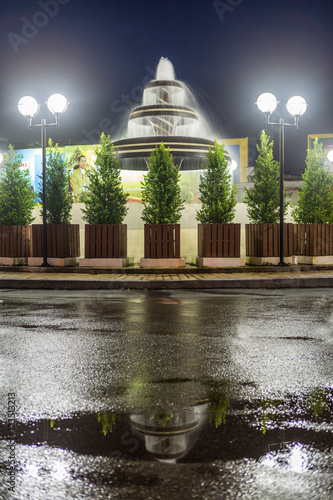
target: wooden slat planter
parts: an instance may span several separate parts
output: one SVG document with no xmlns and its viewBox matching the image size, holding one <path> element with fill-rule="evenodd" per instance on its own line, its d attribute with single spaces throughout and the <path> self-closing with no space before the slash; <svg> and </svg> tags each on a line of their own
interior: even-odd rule
<svg viewBox="0 0 333 500">
<path fill-rule="evenodd" d="M 85 258 L 79 261 L 79 266 L 102 267 L 121 267 L 129 265 L 133 259 L 129 259 L 127 256 L 127 224 L 87 224 L 85 227 Z"/>
<path fill-rule="evenodd" d="M 198 224 L 198 257 L 240 257 L 240 236 L 241 224 L 224 224 Z"/>
<path fill-rule="evenodd" d="M 236 266 L 244 265 L 245 259 L 240 259 L 241 224 L 215 223 L 209 224 L 198 224 L 198 256 L 195 263 L 199 266 L 213 267 Z"/>
<path fill-rule="evenodd" d="M 245 224 L 246 234 L 246 254 L 248 263 L 259 264 L 270 263 L 274 264 L 278 263 L 280 250 L 280 224 Z M 294 240 L 293 233 L 293 223 L 284 223 L 284 254 L 285 258 L 290 260 L 291 264 L 293 261 L 294 250 L 293 245 Z"/>
<path fill-rule="evenodd" d="M 48 262 L 52 265 L 74 265 L 78 263 L 78 259 L 80 255 L 80 241 L 79 224 L 47 224 L 47 252 Z M 38 263 L 43 257 L 43 225 L 41 224 L 32 225 L 31 257 L 28 262 L 31 265 L 39 265 Z"/>
<path fill-rule="evenodd" d="M 144 258 L 180 258 L 180 224 L 144 224 Z"/>
<path fill-rule="evenodd" d="M 186 264 L 184 260 L 180 258 L 180 224 L 144 224 L 144 259 L 139 260 L 141 267 L 165 267 L 163 266 L 180 267 Z"/>
<path fill-rule="evenodd" d="M 317 264 L 329 264 L 333 263 L 333 224 L 294 224 L 294 254 L 297 256 L 300 263 Z"/>
<path fill-rule="evenodd" d="M 5 265 L 22 264 L 26 264 L 30 253 L 30 248 L 31 226 L 11 225 L 0 225 L 0 263 Z"/>
<path fill-rule="evenodd" d="M 110 258 L 114 258 L 127 257 L 127 225 L 121 224 L 94 224 L 90 225 L 85 225 L 85 258 L 101 258 L 105 259 Z"/>
</svg>

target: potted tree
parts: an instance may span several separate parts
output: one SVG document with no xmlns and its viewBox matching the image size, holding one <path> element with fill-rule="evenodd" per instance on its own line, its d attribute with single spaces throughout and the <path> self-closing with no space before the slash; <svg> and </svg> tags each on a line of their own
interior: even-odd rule
<svg viewBox="0 0 333 500">
<path fill-rule="evenodd" d="M 71 224 L 72 195 L 68 193 L 68 187 L 69 179 L 64 158 L 57 144 L 54 144 L 50 138 L 47 151 L 46 172 L 46 210 L 47 232 L 47 261 L 49 265 L 56 266 L 69 266 L 78 264 L 80 253 L 80 239 L 79 224 Z M 41 265 L 43 258 L 43 224 L 34 224 L 32 227 L 32 235 L 31 256 L 28 260 L 28 265 Z M 39 182 L 40 190 L 39 197 L 41 202 L 43 201 L 42 190 L 42 181 Z"/>
<path fill-rule="evenodd" d="M 32 184 L 29 171 L 21 168 L 23 156 L 15 152 L 13 146 L 9 144 L 9 150 L 4 161 L 4 170 L 0 180 L 0 263 L 4 265 L 25 265 L 30 254 L 30 233 L 31 229 L 30 225 L 34 219 L 32 213 L 36 201 L 36 197 L 31 187 Z"/>
<path fill-rule="evenodd" d="M 246 260 L 248 264 L 260 265 L 265 264 L 279 264 L 279 246 L 280 236 L 279 231 L 280 201 L 280 176 L 279 163 L 273 159 L 273 142 L 267 134 L 262 130 L 260 147 L 257 144 L 258 156 L 254 173 L 254 188 L 245 188 L 244 202 L 248 204 L 247 211 L 251 223 L 246 225 Z M 290 263 L 293 262 L 293 224 L 285 224 L 284 239 L 284 249 L 285 261 Z M 284 195 L 284 214 L 286 214 L 288 205 Z"/>
<path fill-rule="evenodd" d="M 180 173 L 178 167 L 174 165 L 173 158 L 169 150 L 161 143 L 151 154 L 148 164 L 148 171 L 142 183 L 142 201 L 144 205 L 141 218 L 144 222 L 144 258 L 140 258 L 140 267 L 181 267 L 185 265 L 185 260 L 180 257 L 180 224 L 178 223 L 181 217 L 181 212 L 184 207 L 181 197 L 180 180 Z"/>
<path fill-rule="evenodd" d="M 237 186 L 235 185 L 231 186 L 231 175 L 228 169 L 228 163 L 225 157 L 225 148 L 215 140 L 213 149 L 209 148 L 207 155 L 207 167 L 204 171 L 201 177 L 199 186 L 201 205 L 201 209 L 196 213 L 196 218 L 199 222 L 198 227 L 198 256 L 196 260 L 197 266 L 211 266 L 218 267 L 234 265 L 245 265 L 245 259 L 240 257 L 240 238 L 241 224 L 232 224 L 235 214 Z"/>
<path fill-rule="evenodd" d="M 325 165 L 326 154 L 321 143 L 316 138 L 312 148 L 307 150 L 306 164 L 306 168 L 303 175 L 303 182 L 300 190 L 298 204 L 292 208 L 292 217 L 296 224 L 294 226 L 294 252 L 298 257 L 299 263 L 312 264 L 333 264 L 333 179 L 329 171 Z"/>
<path fill-rule="evenodd" d="M 79 265 L 83 266 L 106 267 L 104 266 L 119 267 L 129 265 L 131 259 L 127 257 L 127 225 L 122 223 L 128 211 L 126 198 L 128 194 L 123 189 L 117 155 L 109 136 L 102 133 L 100 139 L 100 145 L 95 149 L 96 154 L 95 169 L 88 172 L 89 190 L 85 197 L 85 207 L 82 211 L 84 220 L 88 223 L 85 226 L 85 258 L 80 260 Z"/>
</svg>

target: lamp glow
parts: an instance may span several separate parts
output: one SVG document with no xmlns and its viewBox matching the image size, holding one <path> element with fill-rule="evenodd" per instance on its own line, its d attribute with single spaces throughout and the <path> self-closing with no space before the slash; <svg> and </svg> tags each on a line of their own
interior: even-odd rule
<svg viewBox="0 0 333 500">
<path fill-rule="evenodd" d="M 300 96 L 292 96 L 288 101 L 286 105 L 286 107 L 289 113 L 293 116 L 300 116 L 304 114 L 307 108 L 307 104 L 305 100 L 305 99 Z"/>
<path fill-rule="evenodd" d="M 229 165 L 229 170 L 230 172 L 234 172 L 237 168 L 238 165 L 236 161 L 234 160 L 233 159 Z"/>
<path fill-rule="evenodd" d="M 20 113 L 24 116 L 28 118 L 31 118 L 35 116 L 38 112 L 40 107 L 36 100 L 33 97 L 29 96 L 24 96 L 19 100 L 18 105 L 18 109 Z"/>
<path fill-rule="evenodd" d="M 327 155 L 327 158 L 329 162 L 333 163 L 333 149 L 329 151 Z"/>
<path fill-rule="evenodd" d="M 61 94 L 54 94 L 49 97 L 49 98 L 46 103 L 48 107 L 49 110 L 54 114 L 61 114 L 65 112 L 68 106 L 68 102 L 66 98 Z"/>
<path fill-rule="evenodd" d="M 275 96 L 271 93 L 266 92 L 266 93 L 261 94 L 258 98 L 256 102 L 256 104 L 259 110 L 264 113 L 268 113 L 270 114 L 274 112 L 277 106 L 278 102 L 278 101 Z"/>
</svg>

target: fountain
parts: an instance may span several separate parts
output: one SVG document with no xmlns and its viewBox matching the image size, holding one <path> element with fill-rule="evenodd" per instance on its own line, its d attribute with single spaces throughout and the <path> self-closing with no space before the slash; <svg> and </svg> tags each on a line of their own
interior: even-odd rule
<svg viewBox="0 0 333 500">
<path fill-rule="evenodd" d="M 175 463 L 186 455 L 193 445 L 198 437 L 198 432 L 202 426 L 207 420 L 207 412 L 208 404 L 206 400 L 196 402 L 196 403 L 179 411 L 175 410 L 166 413 L 156 414 L 149 412 L 132 413 L 130 417 L 131 424 L 134 431 L 144 437 L 146 450 L 157 460 L 164 463 Z"/>
<path fill-rule="evenodd" d="M 147 170 L 147 163 L 151 153 L 162 141 L 173 155 L 174 162 L 180 170 L 199 170 L 206 166 L 206 155 L 209 149 L 214 143 L 214 134 L 201 111 L 192 93 L 186 85 L 180 81 L 176 80 L 173 65 L 167 58 L 162 57 L 158 64 L 156 72 L 156 79 L 149 82 L 144 89 L 141 105 L 132 110 L 128 120 L 127 137 L 114 142 L 114 146 L 118 151 L 118 158 L 121 170 L 138 170 L 143 171 Z M 227 160 L 231 162 L 230 156 L 226 154 Z"/>
</svg>

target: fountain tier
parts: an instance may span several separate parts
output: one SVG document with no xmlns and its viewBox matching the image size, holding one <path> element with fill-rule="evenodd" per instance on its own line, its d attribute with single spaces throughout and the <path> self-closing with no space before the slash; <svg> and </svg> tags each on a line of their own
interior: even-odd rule
<svg viewBox="0 0 333 500">
<path fill-rule="evenodd" d="M 195 106 L 195 99 L 187 87 L 175 78 L 172 64 L 167 58 L 161 58 L 156 71 L 156 79 L 148 83 L 143 92 L 142 105 L 134 109 L 129 116 L 127 138 L 115 141 L 114 145 L 118 150 L 118 157 L 121 170 L 146 170 L 148 160 L 152 151 L 162 142 L 169 149 L 173 156 L 175 164 L 182 170 L 198 170 L 206 165 L 206 156 L 209 146 L 213 146 L 213 133 L 209 131 L 205 118 Z M 227 154 L 227 160 L 231 160 Z"/>
</svg>

